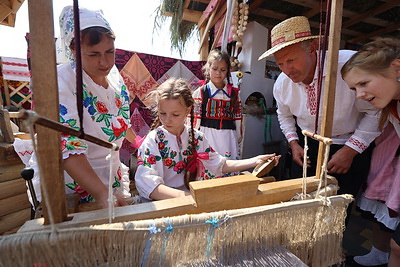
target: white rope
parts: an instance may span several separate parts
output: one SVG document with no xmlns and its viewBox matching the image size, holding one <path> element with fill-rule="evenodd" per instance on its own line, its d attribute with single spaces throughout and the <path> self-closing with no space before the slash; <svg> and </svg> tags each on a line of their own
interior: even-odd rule
<svg viewBox="0 0 400 267">
<path fill-rule="evenodd" d="M 32 141 L 34 152 L 36 156 L 38 169 L 39 173 L 39 178 L 43 177 L 43 171 L 41 167 L 41 158 L 38 153 L 36 141 L 34 131 L 34 125 L 39 118 L 39 117 L 36 112 L 29 111 L 25 111 L 27 115 L 27 118 L 23 121 L 25 125 L 25 126 L 29 131 Z M 50 204 L 50 200 L 48 194 L 47 186 L 46 183 L 40 183 L 41 185 L 41 189 L 43 189 L 42 196 L 44 197 L 46 205 L 47 211 L 49 218 L 51 229 L 52 234 L 56 234 L 56 229 L 54 221 L 53 213 L 52 208 Z"/>
<path fill-rule="evenodd" d="M 325 200 L 327 200 L 327 178 L 327 165 L 329 157 L 330 149 L 330 145 L 326 145 L 325 147 L 325 151 L 323 164 L 321 168 L 320 179 L 317 192 L 316 197 L 319 197 L 320 195 L 320 191 L 322 184 L 323 183 L 324 183 L 325 191 Z"/>
<path fill-rule="evenodd" d="M 307 198 L 307 180 L 306 182 L 307 174 L 307 165 L 308 165 L 307 161 L 308 157 L 307 157 L 309 146 L 308 148 L 307 137 L 308 136 L 304 135 L 304 151 L 303 162 L 303 166 L 302 185 L 302 192 L 301 199 L 303 200 Z"/>
<path fill-rule="evenodd" d="M 110 150 L 110 154 L 105 158 L 110 161 L 109 170 L 110 168 L 109 175 L 108 195 L 108 210 L 109 222 L 110 224 L 114 218 L 115 220 L 115 211 L 114 207 L 117 201 L 117 200 L 113 193 L 113 189 L 112 187 L 114 179 L 115 174 L 113 166 L 114 166 L 114 154 L 118 147 L 115 143 L 112 143 L 112 147 Z"/>
</svg>

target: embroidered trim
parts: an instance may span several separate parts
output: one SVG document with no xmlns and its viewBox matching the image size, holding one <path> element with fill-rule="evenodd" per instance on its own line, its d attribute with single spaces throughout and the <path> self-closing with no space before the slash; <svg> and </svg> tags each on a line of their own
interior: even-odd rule
<svg viewBox="0 0 400 267">
<path fill-rule="evenodd" d="M 347 141 L 359 148 L 363 150 L 363 151 L 369 146 L 367 146 L 363 143 L 356 139 L 352 137 Z"/>
</svg>

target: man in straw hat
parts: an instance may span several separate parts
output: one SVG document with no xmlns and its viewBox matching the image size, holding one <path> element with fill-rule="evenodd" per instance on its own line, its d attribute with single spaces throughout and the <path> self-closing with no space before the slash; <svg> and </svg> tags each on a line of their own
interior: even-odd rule
<svg viewBox="0 0 400 267">
<path fill-rule="evenodd" d="M 302 177 L 302 168 L 304 152 L 303 147 L 303 138 L 299 138 L 299 130 L 305 130 L 314 131 L 317 109 L 317 87 L 318 70 L 317 65 L 318 53 L 317 49 L 319 37 L 311 34 L 309 23 L 307 17 L 300 16 L 287 19 L 274 27 L 271 32 L 271 48 L 261 55 L 259 60 L 273 55 L 282 72 L 275 83 L 273 92 L 278 106 L 277 112 L 281 128 L 290 145 L 293 161 L 299 166 L 292 166 L 292 178 Z M 368 174 L 371 150 L 367 148 L 370 144 L 379 134 L 377 125 L 378 125 L 377 111 L 367 102 L 356 99 L 356 94 L 346 84 L 338 71 L 337 76 L 335 109 L 332 134 L 333 144 L 331 148 L 331 156 L 327 166 L 328 172 L 338 179 L 340 188 L 339 193 L 357 194 L 362 183 Z M 315 175 L 318 147 L 318 141 L 310 140 L 308 144 L 309 148 L 308 175 Z M 339 50 L 338 65 L 339 70 L 350 57 L 354 51 Z M 318 133 L 320 129 L 322 106 L 319 110 Z M 323 79 L 324 81 L 326 75 L 324 67 Z M 323 95 L 323 86 L 320 94 Z"/>
</svg>

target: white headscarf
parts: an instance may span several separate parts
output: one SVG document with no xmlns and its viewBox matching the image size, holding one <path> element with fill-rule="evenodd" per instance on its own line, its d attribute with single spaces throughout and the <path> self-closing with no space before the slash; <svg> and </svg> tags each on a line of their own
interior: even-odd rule
<svg viewBox="0 0 400 267">
<path fill-rule="evenodd" d="M 73 54 L 69 47 L 74 37 L 74 23 L 73 6 L 65 6 L 62 11 L 59 18 L 60 30 L 60 36 L 57 40 L 56 44 L 57 50 L 57 63 L 61 64 L 70 62 L 74 60 Z M 85 8 L 79 8 L 80 24 L 80 31 L 84 30 L 91 27 L 102 27 L 107 29 L 113 32 L 109 24 L 106 19 L 105 19 L 101 10 L 89 10 Z"/>
</svg>

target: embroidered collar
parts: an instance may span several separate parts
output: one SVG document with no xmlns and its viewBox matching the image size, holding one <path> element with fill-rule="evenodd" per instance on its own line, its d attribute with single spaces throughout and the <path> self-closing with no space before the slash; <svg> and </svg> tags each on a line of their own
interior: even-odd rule
<svg viewBox="0 0 400 267">
<path fill-rule="evenodd" d="M 228 97 L 231 98 L 232 94 L 232 85 L 228 84 L 229 85 L 225 85 L 223 89 L 219 89 L 211 82 L 210 81 L 207 85 L 207 88 L 210 98 L 214 97 L 217 93 L 221 91 L 223 93 Z"/>
</svg>

